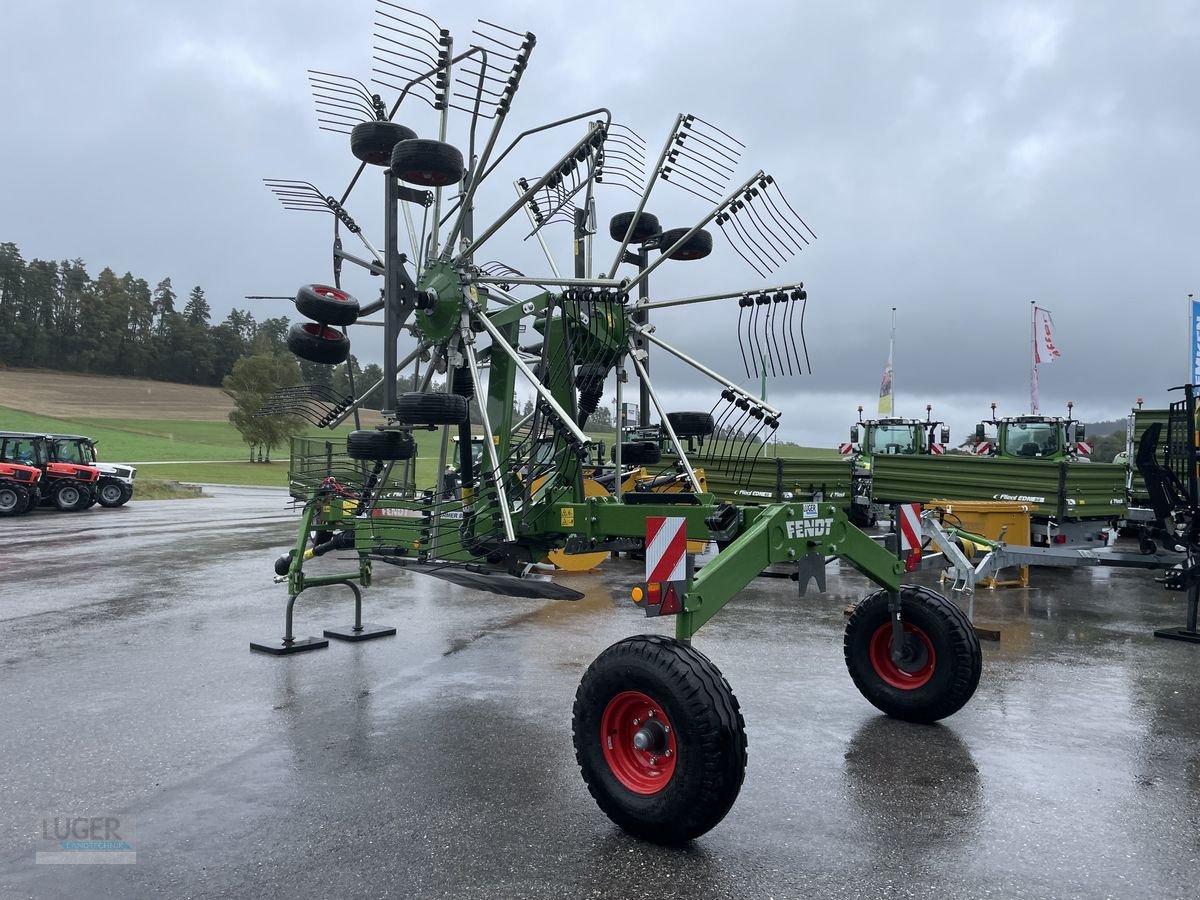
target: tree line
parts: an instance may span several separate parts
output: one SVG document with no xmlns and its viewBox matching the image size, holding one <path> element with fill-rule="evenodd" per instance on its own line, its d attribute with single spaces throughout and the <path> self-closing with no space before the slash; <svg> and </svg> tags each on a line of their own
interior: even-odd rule
<svg viewBox="0 0 1200 900">
<path fill-rule="evenodd" d="M 154 285 L 130 272 L 120 276 L 107 266 L 93 279 L 82 260 L 24 260 L 15 243 L 0 243 L 0 363 L 10 366 L 138 377 L 200 385 L 220 386 L 239 358 L 249 353 L 282 351 L 288 323 L 286 316 L 256 321 L 249 312 L 234 308 L 225 319 L 214 324 L 210 305 L 202 286 L 196 285 L 181 297 L 167 276 Z"/>
</svg>

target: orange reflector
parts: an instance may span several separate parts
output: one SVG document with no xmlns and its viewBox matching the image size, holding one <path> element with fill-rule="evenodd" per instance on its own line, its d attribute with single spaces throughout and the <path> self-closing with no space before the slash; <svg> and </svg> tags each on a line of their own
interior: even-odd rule
<svg viewBox="0 0 1200 900">
<path fill-rule="evenodd" d="M 647 602 L 652 605 L 658 605 L 661 601 L 661 583 L 653 582 L 647 584 L 646 588 L 647 598 Z"/>
<path fill-rule="evenodd" d="M 634 587 L 631 592 L 631 597 L 635 603 L 640 603 L 644 598 L 644 593 L 641 587 Z"/>
</svg>

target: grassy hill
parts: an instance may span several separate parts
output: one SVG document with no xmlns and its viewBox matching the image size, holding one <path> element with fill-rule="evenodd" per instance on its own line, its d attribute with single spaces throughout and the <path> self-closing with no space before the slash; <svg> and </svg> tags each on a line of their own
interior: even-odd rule
<svg viewBox="0 0 1200 900">
<path fill-rule="evenodd" d="M 288 448 L 276 448 L 272 465 L 248 462 L 248 448 L 227 418 L 232 403 L 219 389 L 124 378 L 116 378 L 34 370 L 0 370 L 0 430 L 71 433 L 87 435 L 97 440 L 99 456 L 104 461 L 138 463 L 140 477 L 151 479 L 283 487 L 287 484 Z M 440 432 L 418 431 L 417 484 L 434 483 L 440 447 Z M 765 447 L 762 455 L 799 456 L 828 455 L 835 451 L 782 443 Z M 377 413 L 363 413 L 364 428 L 382 421 Z M 310 428 L 309 435 L 328 439 L 330 430 Z M 612 433 L 597 433 L 592 436 L 612 446 Z M 348 424 L 331 433 L 336 438 L 343 438 L 352 428 Z"/>
</svg>

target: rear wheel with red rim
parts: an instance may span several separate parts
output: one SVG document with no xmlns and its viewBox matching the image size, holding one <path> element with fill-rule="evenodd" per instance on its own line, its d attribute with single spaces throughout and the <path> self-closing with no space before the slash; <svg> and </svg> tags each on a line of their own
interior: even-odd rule
<svg viewBox="0 0 1200 900">
<path fill-rule="evenodd" d="M 932 722 L 953 714 L 970 700 L 981 675 L 982 653 L 978 638 L 966 614 L 955 603 L 927 588 L 911 585 L 900 588 L 903 643 L 897 647 L 886 591 L 878 591 L 857 604 L 847 624 L 844 639 L 844 653 L 847 667 L 857 687 L 872 704 L 891 716 L 917 722 Z"/>
<path fill-rule="evenodd" d="M 608 648 L 589 666 L 576 695 L 573 724 L 576 754 L 587 788 L 603 811 L 621 828 L 643 839 L 663 844 L 680 844 L 702 835 L 720 822 L 732 806 L 743 782 L 746 759 L 745 727 L 736 698 L 721 672 L 698 650 L 674 639 L 650 635 L 628 638 Z"/>
</svg>

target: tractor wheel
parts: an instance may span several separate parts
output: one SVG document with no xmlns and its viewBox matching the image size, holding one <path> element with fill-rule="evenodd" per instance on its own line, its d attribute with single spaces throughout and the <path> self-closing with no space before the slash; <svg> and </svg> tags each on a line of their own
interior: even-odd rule
<svg viewBox="0 0 1200 900">
<path fill-rule="evenodd" d="M 661 452 L 658 445 L 650 441 L 639 441 L 635 442 L 622 442 L 621 447 L 622 465 L 639 466 L 658 464 L 661 460 Z M 615 463 L 615 446 L 611 454 Z"/>
<path fill-rule="evenodd" d="M 76 511 L 84 511 L 98 504 L 98 491 L 94 487 L 84 492 L 84 496 L 79 505 Z"/>
<path fill-rule="evenodd" d="M 383 121 L 367 121 L 356 125 L 351 132 L 351 149 L 354 156 L 361 161 L 372 165 L 389 166 L 393 149 L 399 142 L 413 139 L 417 136 L 413 130 L 398 123 Z"/>
<path fill-rule="evenodd" d="M 947 717 L 962 708 L 973 695 L 981 676 L 982 650 L 975 631 L 965 613 L 956 604 L 930 589 L 906 584 L 901 589 L 901 607 L 907 646 L 900 661 L 892 658 L 892 627 L 886 590 L 876 591 L 856 605 L 845 629 L 844 655 L 851 677 L 865 698 L 888 715 L 909 721 L 928 723 Z"/>
<path fill-rule="evenodd" d="M 58 510 L 67 512 L 82 510 L 82 504 L 86 503 L 88 498 L 86 490 L 73 482 L 63 481 L 54 487 L 51 494 L 54 505 Z"/>
<path fill-rule="evenodd" d="M 705 258 L 712 252 L 713 246 L 712 234 L 702 228 L 694 234 L 681 246 L 674 252 L 670 254 L 670 259 L 681 260 L 695 260 Z M 662 233 L 659 239 L 659 246 L 660 252 L 665 253 L 691 229 L 687 228 L 671 229 Z"/>
<path fill-rule="evenodd" d="M 27 513 L 32 512 L 40 503 L 42 499 L 39 489 L 35 486 L 29 490 L 29 496 L 25 508 L 22 512 Z"/>
<path fill-rule="evenodd" d="M 115 508 L 122 505 L 125 501 L 126 485 L 118 481 L 102 481 L 99 486 L 97 495 L 99 504 L 106 508 Z"/>
<path fill-rule="evenodd" d="M 645 635 L 628 638 L 608 648 L 588 667 L 577 692 L 573 713 L 574 746 L 586 785 L 603 812 L 624 830 L 647 841 L 676 846 L 702 835 L 718 824 L 731 808 L 743 782 L 747 754 L 744 720 L 729 684 L 712 662 L 690 645 L 663 636 Z"/>
<path fill-rule="evenodd" d="M 396 431 L 359 430 L 351 433 L 347 439 L 347 454 L 351 459 L 364 460 L 402 461 L 413 458 L 416 454 L 416 444 L 410 432 Z"/>
<path fill-rule="evenodd" d="M 390 164 L 393 174 L 402 181 L 426 187 L 443 187 L 459 183 L 466 173 L 462 153 L 452 145 L 434 140 L 413 138 L 396 144 L 391 153 Z"/>
<path fill-rule="evenodd" d="M 410 392 L 401 395 L 397 400 L 397 416 L 400 421 L 408 424 L 427 425 L 461 424 L 468 420 L 468 402 L 466 398 L 456 394 Z"/>
<path fill-rule="evenodd" d="M 1153 555 L 1157 553 L 1158 547 L 1154 540 L 1145 536 L 1139 537 L 1139 552 L 1145 555 Z"/>
<path fill-rule="evenodd" d="M 134 493 L 134 489 L 132 485 L 124 484 L 122 486 L 122 496 L 120 501 L 117 506 L 122 506 L 129 502 L 132 498 Z"/>
<path fill-rule="evenodd" d="M 674 412 L 667 414 L 667 418 L 678 437 L 707 437 L 713 434 L 715 430 L 715 422 L 711 413 L 701 412 Z"/>
<path fill-rule="evenodd" d="M 296 322 L 289 329 L 286 340 L 287 345 L 293 354 L 308 361 L 321 364 L 338 364 L 346 361 L 350 352 L 350 340 L 338 330 L 315 323 L 304 323 Z"/>
<path fill-rule="evenodd" d="M 637 218 L 637 222 L 630 238 L 630 243 L 635 244 L 643 243 L 661 232 L 661 227 L 656 216 L 643 211 Z M 633 211 L 616 214 L 610 221 L 609 229 L 611 238 L 617 242 L 623 241 L 630 224 L 636 215 Z"/>
<path fill-rule="evenodd" d="M 339 289 L 330 286 L 318 284 L 303 285 L 297 293 L 295 301 L 296 310 L 305 317 L 319 323 L 337 326 L 348 326 L 355 323 L 359 315 L 359 303 L 353 296 Z"/>
<path fill-rule="evenodd" d="M 869 511 L 871 507 L 865 507 L 860 504 L 854 504 L 852 503 L 847 514 L 848 519 L 851 524 L 860 529 L 873 527 L 877 524 L 878 520 L 877 516 Z"/>
<path fill-rule="evenodd" d="M 21 485 L 4 483 L 0 485 L 0 516 L 21 515 L 29 509 L 29 491 Z"/>
</svg>

